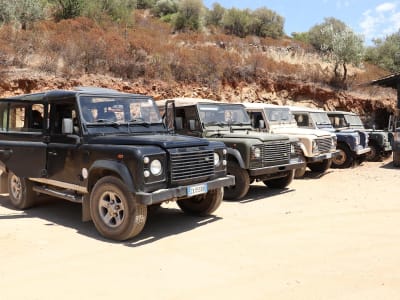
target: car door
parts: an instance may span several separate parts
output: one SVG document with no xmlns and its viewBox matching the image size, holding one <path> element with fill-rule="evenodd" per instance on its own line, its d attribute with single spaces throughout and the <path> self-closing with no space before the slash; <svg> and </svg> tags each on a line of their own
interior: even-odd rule
<svg viewBox="0 0 400 300">
<path fill-rule="evenodd" d="M 10 101 L 3 101 L 0 105 L 0 161 L 4 169 L 4 166 L 10 171 L 21 177 L 42 177 L 46 172 L 46 148 L 47 150 L 45 121 L 47 104 L 37 102 L 9 100 Z"/>
<path fill-rule="evenodd" d="M 78 118 L 75 102 L 72 98 L 72 100 L 55 101 L 50 103 L 50 131 L 47 155 L 47 170 L 49 179 L 57 182 L 53 182 L 56 185 L 62 186 L 70 184 L 78 185 L 82 184 L 81 168 L 82 162 L 82 156 L 81 145 L 79 141 L 80 130 L 78 122 L 74 125 L 75 131 L 73 135 L 69 134 L 64 134 L 62 131 L 62 120 L 66 118 L 77 120 Z"/>
</svg>

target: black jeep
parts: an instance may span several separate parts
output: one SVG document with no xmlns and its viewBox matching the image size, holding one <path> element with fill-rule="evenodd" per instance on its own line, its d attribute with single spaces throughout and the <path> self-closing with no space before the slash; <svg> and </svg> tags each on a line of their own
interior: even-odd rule
<svg viewBox="0 0 400 300">
<path fill-rule="evenodd" d="M 171 134 L 163 124 L 156 105 L 151 97 L 117 92 L 113 90 L 93 88 L 80 88 L 73 91 L 58 90 L 35 94 L 28 94 L 0 100 L 0 163 L 3 171 L 2 178 L 8 182 L 1 185 L 8 188 L 10 200 L 16 208 L 25 209 L 33 206 L 40 195 L 44 194 L 81 203 L 84 221 L 92 219 L 98 231 L 105 237 L 117 240 L 129 239 L 140 233 L 146 222 L 148 206 L 156 206 L 165 201 L 177 201 L 178 206 L 186 213 L 200 215 L 210 214 L 218 208 L 223 198 L 223 187 L 234 184 L 234 177 L 226 175 L 226 148 L 222 142 L 210 142 L 205 139 Z"/>
</svg>

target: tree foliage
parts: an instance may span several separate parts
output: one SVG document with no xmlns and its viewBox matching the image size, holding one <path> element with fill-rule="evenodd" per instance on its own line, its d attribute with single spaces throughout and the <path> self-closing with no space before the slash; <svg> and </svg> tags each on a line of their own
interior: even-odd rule
<svg viewBox="0 0 400 300">
<path fill-rule="evenodd" d="M 283 29 L 284 25 L 284 18 L 273 11 L 265 7 L 257 9 L 251 13 L 250 23 L 249 25 L 250 33 L 260 37 L 264 37 L 279 38 L 285 34 Z"/>
<path fill-rule="evenodd" d="M 338 82 L 345 83 L 347 79 L 347 70 L 349 64 L 358 65 L 362 62 L 364 52 L 363 39 L 361 36 L 357 35 L 347 26 L 342 21 L 332 18 L 328 18 L 321 24 L 317 25 L 310 29 L 309 34 L 309 38 L 312 45 L 318 50 L 327 54 L 332 60 L 334 64 L 334 70 L 335 78 Z M 342 78 L 339 70 L 341 66 L 343 69 Z"/>
<path fill-rule="evenodd" d="M 26 29 L 29 25 L 38 20 L 44 18 L 44 8 L 46 3 L 42 1 L 32 0 L 22 0 L 16 1 L 4 0 L 0 0 L 0 21 L 3 23 L 10 23 L 14 22 L 21 25 L 22 29 Z"/>
<path fill-rule="evenodd" d="M 160 18 L 169 15 L 177 13 L 178 9 L 178 2 L 175 0 L 158 0 L 152 8 L 151 11 L 153 15 Z"/>
<path fill-rule="evenodd" d="M 392 72 L 400 72 L 400 30 L 395 33 L 390 35 L 383 39 L 378 39 L 374 40 L 375 47 L 369 47 L 366 51 L 366 61 L 368 61 Z"/>
<path fill-rule="evenodd" d="M 235 35 L 241 37 L 245 37 L 248 33 L 249 28 L 250 20 L 251 19 L 249 10 L 242 10 L 234 8 L 227 9 L 222 19 L 222 26 L 227 34 Z"/>
<path fill-rule="evenodd" d="M 207 10 L 205 18 L 206 20 L 206 25 L 221 26 L 222 20 L 226 9 L 223 7 L 218 3 L 214 3 L 211 10 Z"/>
<path fill-rule="evenodd" d="M 82 0 L 50 0 L 50 3 L 53 3 L 56 9 L 55 10 L 55 16 L 57 20 L 74 18 L 80 16 L 83 10 L 84 5 L 84 1 Z"/>
<path fill-rule="evenodd" d="M 198 31 L 201 27 L 201 19 L 203 15 L 203 10 L 204 8 L 202 0 L 182 0 L 179 2 L 178 11 L 176 17 L 174 21 L 174 26 L 175 30 L 182 31 L 190 30 L 194 31 Z"/>
</svg>

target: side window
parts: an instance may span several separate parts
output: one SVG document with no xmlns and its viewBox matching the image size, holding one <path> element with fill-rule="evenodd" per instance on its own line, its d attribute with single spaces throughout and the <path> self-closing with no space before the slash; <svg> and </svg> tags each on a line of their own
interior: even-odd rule
<svg viewBox="0 0 400 300">
<path fill-rule="evenodd" d="M 44 108 L 43 104 L 39 104 L 11 103 L 9 111 L 9 131 L 20 132 L 41 132 L 44 127 Z"/>
<path fill-rule="evenodd" d="M 251 124 L 253 128 L 259 129 L 260 127 L 260 121 L 264 120 L 263 119 L 262 114 L 261 112 L 253 111 L 254 112 L 249 112 L 249 116 L 251 120 Z M 264 126 L 265 128 L 265 123 Z"/>
<path fill-rule="evenodd" d="M 0 132 L 5 132 L 7 129 L 7 125 L 8 107 L 8 103 L 0 103 Z"/>
<path fill-rule="evenodd" d="M 62 125 L 63 119 L 67 118 L 68 119 L 72 119 L 75 133 L 79 133 L 80 132 L 78 119 L 77 116 L 77 112 L 74 103 L 64 103 L 62 104 L 52 104 L 50 108 L 50 114 L 51 118 L 50 127 L 50 132 L 53 134 L 62 134 Z"/>
<path fill-rule="evenodd" d="M 309 127 L 309 119 L 307 114 L 295 114 L 294 116 L 297 123 L 299 127 Z"/>
<path fill-rule="evenodd" d="M 196 112 L 196 108 L 194 107 L 186 107 L 182 108 L 176 108 L 176 113 L 175 117 L 176 125 L 178 131 L 183 131 L 188 134 L 193 134 L 193 131 L 201 131 L 201 128 L 199 120 Z"/>
</svg>

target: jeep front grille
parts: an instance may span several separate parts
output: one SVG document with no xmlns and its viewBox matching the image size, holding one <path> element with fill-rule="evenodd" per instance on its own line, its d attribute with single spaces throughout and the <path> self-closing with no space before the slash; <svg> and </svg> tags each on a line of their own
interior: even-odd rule
<svg viewBox="0 0 400 300">
<path fill-rule="evenodd" d="M 184 149 L 174 149 L 174 152 L 170 152 L 171 184 L 177 184 L 185 182 L 194 183 L 199 182 L 205 179 L 214 175 L 214 152 L 211 150 L 194 150 L 188 151 Z"/>
<path fill-rule="evenodd" d="M 328 138 L 320 138 L 316 139 L 317 146 L 320 153 L 323 153 L 330 152 L 332 148 L 332 138 L 330 137 Z"/>
<path fill-rule="evenodd" d="M 291 147 L 289 141 L 285 142 L 280 141 L 278 142 L 270 142 L 264 143 L 263 156 L 263 163 L 265 166 L 270 165 L 275 165 L 284 161 L 289 161 L 290 157 L 290 151 Z"/>
</svg>

